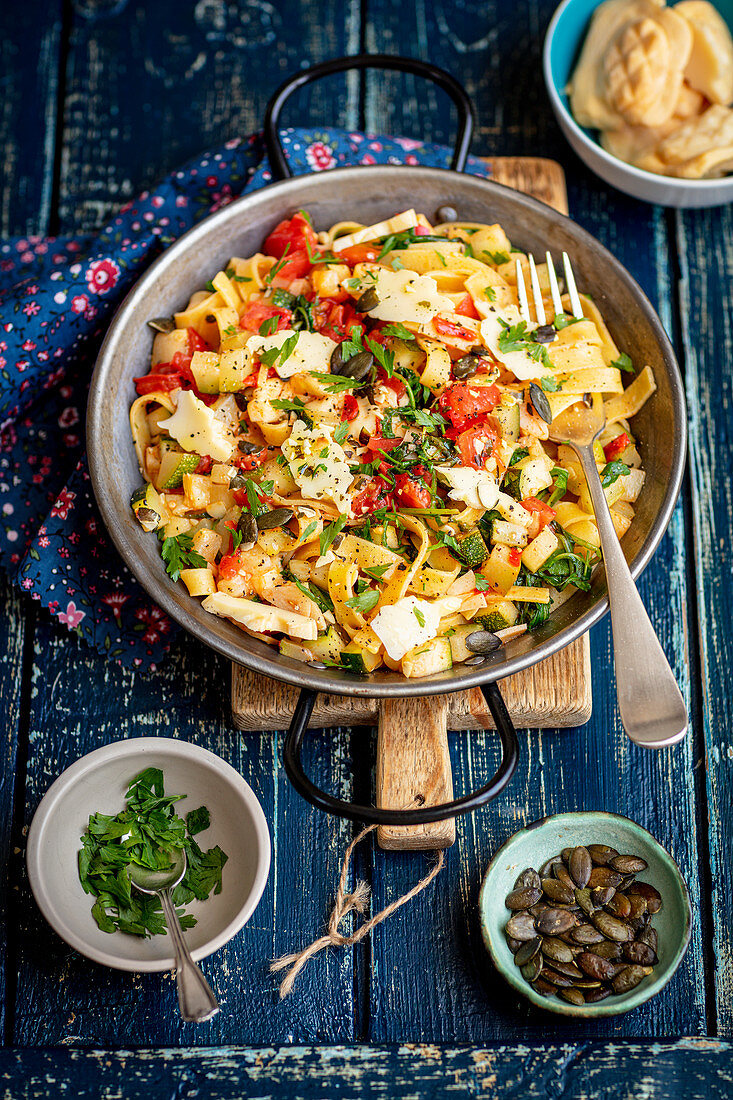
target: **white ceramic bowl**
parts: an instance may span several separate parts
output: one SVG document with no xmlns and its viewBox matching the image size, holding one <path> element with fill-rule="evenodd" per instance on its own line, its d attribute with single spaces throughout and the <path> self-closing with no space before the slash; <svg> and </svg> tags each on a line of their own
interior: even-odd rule
<svg viewBox="0 0 733 1100">
<path fill-rule="evenodd" d="M 553 16 L 546 35 L 543 53 L 543 69 L 545 82 L 553 110 L 564 135 L 577 154 L 596 175 L 619 190 L 644 201 L 679 208 L 705 208 L 733 202 L 733 176 L 712 180 L 687 180 L 668 177 L 642 170 L 625 163 L 602 148 L 595 133 L 580 126 L 571 114 L 565 89 L 572 73 L 588 28 L 591 16 L 600 0 L 563 0 Z M 733 31 L 733 0 L 713 0 L 715 6 Z"/>
<path fill-rule="evenodd" d="M 194 901 L 185 908 L 198 918 L 197 926 L 184 933 L 194 958 L 200 961 L 222 947 L 243 927 L 256 908 L 266 883 L 270 864 L 270 836 L 264 813 L 251 788 L 234 768 L 208 750 L 188 742 L 166 738 L 137 738 L 113 743 L 92 752 L 75 762 L 53 783 L 39 805 L 28 833 L 27 860 L 29 879 L 35 899 L 48 922 L 69 945 L 96 962 L 122 970 L 153 972 L 171 969 L 174 964 L 168 935 L 144 939 L 118 932 L 110 934 L 101 931 L 90 913 L 94 899 L 83 891 L 78 877 L 77 854 L 90 814 L 97 811 L 115 814 L 124 808 L 124 797 L 130 780 L 146 767 L 153 766 L 163 770 L 166 793 L 187 795 L 176 806 L 180 815 L 205 804 L 211 813 L 211 826 L 196 838 L 203 849 L 219 844 L 229 858 L 224 867 L 222 892 L 203 902 Z"/>
</svg>

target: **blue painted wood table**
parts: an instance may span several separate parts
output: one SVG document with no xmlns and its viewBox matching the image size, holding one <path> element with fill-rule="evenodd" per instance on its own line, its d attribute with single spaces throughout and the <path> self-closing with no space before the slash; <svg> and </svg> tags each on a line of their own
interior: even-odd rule
<svg viewBox="0 0 733 1100">
<path fill-rule="evenodd" d="M 681 214 L 639 204 L 601 186 L 569 152 L 551 117 L 540 77 L 540 44 L 554 0 L 417 0 L 415 4 L 289 0 L 34 0 L 0 10 L 3 104 L 0 119 L 4 166 L 0 227 L 4 234 L 87 230 L 146 183 L 207 146 L 258 128 L 266 98 L 284 76 L 309 61 L 363 49 L 411 54 L 444 65 L 465 82 L 480 116 L 474 153 L 554 156 L 567 170 L 571 213 L 629 267 L 655 304 L 675 342 L 686 372 L 691 453 L 684 490 L 667 534 L 640 587 L 689 704 L 692 735 L 674 751 L 644 753 L 624 739 L 616 714 L 608 624 L 593 630 L 594 710 L 590 724 L 572 731 L 523 731 L 520 773 L 489 810 L 460 821 L 457 841 L 435 883 L 354 949 L 321 955 L 303 972 L 294 995 L 280 1003 L 267 960 L 305 944 L 324 924 L 350 825 L 319 815 L 292 793 L 278 765 L 280 733 L 238 736 L 229 719 L 229 666 L 186 637 L 157 674 L 133 674 L 106 662 L 9 589 L 2 606 L 3 809 L 0 828 L 3 856 L 0 1003 L 6 1048 L 0 1060 L 0 1090 L 6 1096 L 437 1096 L 506 1094 L 530 1097 L 731 1096 L 733 999 L 731 819 L 733 634 L 730 629 L 732 515 L 730 472 L 733 228 L 730 208 Z M 220 991 L 224 1011 L 206 1026 L 180 1024 L 170 976 L 135 976 L 104 970 L 74 953 L 47 928 L 31 899 L 23 873 L 24 836 L 34 809 L 53 778 L 82 753 L 121 736 L 158 733 L 191 738 L 220 754 L 247 777 L 266 809 L 274 841 L 273 868 L 263 900 L 245 930 L 204 966 Z M 672 984 L 652 1002 L 624 1017 L 584 1025 L 533 1011 L 491 972 L 475 919 L 479 882 L 491 854 L 517 827 L 547 812 L 599 807 L 627 814 L 648 828 L 676 856 L 690 889 L 695 917 L 690 952 Z M 450 115 L 440 96 L 400 77 L 370 74 L 317 87 L 299 118 L 449 141 Z M 366 732 L 341 729 L 310 739 L 308 766 L 319 781 L 353 798 L 368 782 L 354 777 L 353 760 L 364 761 Z M 381 852 L 375 847 L 359 856 L 356 872 L 371 882 L 375 909 L 404 891 L 426 866 L 424 856 Z M 450 743 L 458 785 L 489 770 L 494 755 L 490 737 L 455 735 Z"/>
</svg>

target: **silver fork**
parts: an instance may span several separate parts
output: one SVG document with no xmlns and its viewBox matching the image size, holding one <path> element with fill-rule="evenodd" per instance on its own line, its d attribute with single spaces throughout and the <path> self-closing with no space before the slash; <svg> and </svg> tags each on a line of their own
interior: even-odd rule
<svg viewBox="0 0 733 1100">
<path fill-rule="evenodd" d="M 683 698 L 636 587 L 615 529 L 596 464 L 592 445 L 607 423 L 602 399 L 587 394 L 563 413 L 548 421 L 550 439 L 570 446 L 578 456 L 589 488 L 602 548 L 611 614 L 618 703 L 623 727 L 632 741 L 645 747 L 659 748 L 676 743 L 686 735 L 688 720 Z M 533 257 L 529 255 L 530 279 L 536 319 L 539 326 L 547 324 L 536 265 Z M 569 257 L 563 253 L 565 279 L 573 316 L 581 319 L 583 313 Z M 529 304 L 523 270 L 518 259 L 516 268 L 519 305 L 523 320 L 531 324 Z M 547 252 L 546 257 L 553 306 L 556 315 L 564 312 L 552 256 Z"/>
</svg>

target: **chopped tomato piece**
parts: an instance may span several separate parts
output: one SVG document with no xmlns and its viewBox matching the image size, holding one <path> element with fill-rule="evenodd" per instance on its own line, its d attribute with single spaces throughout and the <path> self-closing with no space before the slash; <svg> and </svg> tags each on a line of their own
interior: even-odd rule
<svg viewBox="0 0 733 1100">
<path fill-rule="evenodd" d="M 301 278 L 309 272 L 312 266 L 308 253 L 304 250 L 289 251 L 284 258 L 284 262 L 280 261 L 272 281 L 274 287 L 277 282 L 286 283 Z"/>
<path fill-rule="evenodd" d="M 322 299 L 317 304 L 315 311 L 315 330 L 339 343 L 348 337 L 351 331 L 355 326 L 364 324 L 350 304 L 329 299 Z"/>
<path fill-rule="evenodd" d="M 188 354 L 191 358 L 195 351 L 206 351 L 211 350 L 209 345 L 194 328 L 190 327 L 187 329 L 188 335 Z"/>
<path fill-rule="evenodd" d="M 628 434 L 623 432 L 608 443 L 603 449 L 607 463 L 618 458 L 629 445 L 630 441 Z"/>
<path fill-rule="evenodd" d="M 556 518 L 556 511 L 545 502 L 533 497 L 529 497 L 521 500 L 521 505 L 528 511 L 537 514 L 539 522 L 539 532 L 550 522 Z"/>
<path fill-rule="evenodd" d="M 431 230 L 426 226 L 421 224 L 419 224 L 413 228 L 414 235 L 419 236 L 431 235 Z"/>
<path fill-rule="evenodd" d="M 210 474 L 213 463 L 213 460 L 211 456 L 207 455 L 202 457 L 195 471 L 198 474 Z"/>
<path fill-rule="evenodd" d="M 292 315 L 289 310 L 275 306 L 263 301 L 252 301 L 245 308 L 240 316 L 240 326 L 254 333 L 259 333 L 261 327 L 264 322 L 272 318 L 277 318 L 277 332 L 288 328 L 292 320 Z"/>
<path fill-rule="evenodd" d="M 181 375 L 177 372 L 176 371 L 161 373 L 153 373 L 132 379 L 140 396 L 156 392 L 170 392 L 171 390 L 181 388 Z"/>
<path fill-rule="evenodd" d="M 479 319 L 479 315 L 475 308 L 472 296 L 468 292 L 456 306 L 455 310 L 456 314 L 462 315 L 477 320 Z"/>
<path fill-rule="evenodd" d="M 479 469 L 483 468 L 488 458 L 495 454 L 501 433 L 500 427 L 494 418 L 488 417 L 482 425 L 471 427 L 461 433 L 457 439 L 457 445 L 464 465 Z"/>
<path fill-rule="evenodd" d="M 230 460 L 232 465 L 245 472 L 256 469 L 263 465 L 268 458 L 269 454 L 268 448 L 263 446 L 261 450 L 251 454 L 242 454 L 234 457 Z M 235 501 L 242 506 L 246 501 L 246 493 L 242 490 L 234 490 Z M 241 500 L 237 495 L 241 493 L 244 493 Z"/>
<path fill-rule="evenodd" d="M 344 263 L 351 267 L 363 262 L 372 262 L 376 261 L 381 251 L 382 246 L 377 244 L 358 244 L 347 248 L 334 254 Z"/>
<path fill-rule="evenodd" d="M 415 508 L 429 508 L 432 501 L 432 493 L 421 479 L 406 473 L 400 473 L 395 478 L 395 488 L 394 493 L 396 501 L 402 506 Z"/>
<path fill-rule="evenodd" d="M 367 445 L 367 449 L 375 453 L 382 451 L 388 451 L 398 446 L 402 443 L 402 439 L 385 437 L 378 435 L 373 435 L 370 439 Z"/>
<path fill-rule="evenodd" d="M 359 412 L 359 406 L 356 397 L 350 394 L 346 394 L 344 398 L 343 407 L 343 417 L 345 421 L 349 423 L 356 419 Z"/>
<path fill-rule="evenodd" d="M 488 387 L 471 385 L 467 383 L 456 383 L 446 389 L 439 399 L 438 405 L 441 413 L 449 419 L 455 428 L 461 428 L 465 426 L 474 418 L 491 411 L 500 401 L 500 394 L 498 389 L 494 384 Z"/>
<path fill-rule="evenodd" d="M 238 575 L 240 566 L 239 551 L 236 551 L 232 554 L 226 555 L 221 558 L 218 565 L 220 577 L 227 580 L 231 580 Z"/>
<path fill-rule="evenodd" d="M 389 491 L 390 487 L 388 483 L 380 477 L 372 477 L 364 488 L 355 495 L 351 505 L 354 516 L 359 516 L 368 514 L 385 507 L 391 508 L 393 502 Z"/>
<path fill-rule="evenodd" d="M 292 218 L 281 221 L 267 237 L 264 244 L 264 250 L 267 255 L 280 259 L 287 253 L 292 254 L 301 250 L 306 256 L 309 248 L 313 251 L 317 244 L 317 237 L 312 227 L 304 215 L 298 211 Z"/>
<path fill-rule="evenodd" d="M 465 328 L 458 324 L 440 316 L 433 317 L 433 327 L 438 334 L 445 337 L 466 341 L 475 340 L 475 333 Z"/>
<path fill-rule="evenodd" d="M 509 563 L 513 566 L 519 566 L 521 563 L 521 554 L 520 550 L 516 547 L 512 547 L 509 552 L 508 557 Z"/>
</svg>

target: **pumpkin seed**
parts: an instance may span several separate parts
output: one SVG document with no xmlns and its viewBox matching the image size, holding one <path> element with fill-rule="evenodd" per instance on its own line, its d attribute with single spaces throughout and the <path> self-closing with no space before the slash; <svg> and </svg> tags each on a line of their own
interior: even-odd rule
<svg viewBox="0 0 733 1100">
<path fill-rule="evenodd" d="M 548 966 L 545 966 L 542 973 L 543 979 L 555 986 L 568 988 L 573 984 L 571 979 Z"/>
<path fill-rule="evenodd" d="M 657 955 L 650 945 L 643 942 L 636 941 L 625 944 L 622 951 L 623 957 L 627 962 L 642 966 L 652 966 L 656 964 L 658 960 Z"/>
<path fill-rule="evenodd" d="M 176 327 L 175 321 L 173 317 L 159 317 L 148 320 L 147 325 L 155 331 L 163 333 L 170 333 L 174 331 Z"/>
<path fill-rule="evenodd" d="M 249 455 L 261 452 L 264 447 L 246 440 L 240 440 L 237 445 L 238 449 L 242 454 Z M 241 488 L 246 484 L 247 476 L 243 474 L 235 474 L 230 480 L 230 488 Z M 234 480 L 238 478 L 240 479 L 238 485 Z"/>
<path fill-rule="evenodd" d="M 607 904 L 613 897 L 616 891 L 611 887 L 596 887 L 591 892 L 591 898 L 594 904 L 598 908 L 600 908 Z"/>
<path fill-rule="evenodd" d="M 521 968 L 521 974 L 530 982 L 534 982 L 540 975 L 543 971 L 544 967 L 543 959 L 541 953 L 537 953 L 526 963 Z"/>
<path fill-rule="evenodd" d="M 541 889 L 541 882 L 540 877 L 536 871 L 532 868 L 527 868 L 518 876 L 514 884 L 514 890 L 524 887 L 530 886 L 536 889 Z"/>
<path fill-rule="evenodd" d="M 523 942 L 515 954 L 515 962 L 517 966 L 521 968 L 532 959 L 541 950 L 543 940 L 539 937 L 536 937 L 531 940 Z"/>
<path fill-rule="evenodd" d="M 569 988 L 560 990 L 559 996 L 568 1002 L 576 1006 L 580 1006 L 585 1004 L 585 998 L 580 989 L 571 987 Z"/>
<path fill-rule="evenodd" d="M 632 931 L 627 924 L 608 913 L 601 910 L 592 915 L 591 920 L 595 927 L 607 938 L 619 942 L 624 942 L 632 939 Z"/>
<path fill-rule="evenodd" d="M 644 897 L 647 903 L 647 909 L 650 914 L 654 914 L 661 909 L 662 901 L 661 896 L 657 890 L 649 884 L 644 882 L 634 882 L 629 889 L 629 894 L 633 894 Z"/>
<path fill-rule="evenodd" d="M 548 958 L 556 962 L 571 963 L 574 957 L 570 946 L 561 940 L 555 937 L 547 937 L 542 940 L 541 947 L 542 953 Z"/>
<path fill-rule="evenodd" d="M 535 938 L 536 934 L 535 923 L 534 919 L 527 912 L 521 912 L 510 918 L 505 927 L 507 933 L 517 940 L 526 941 Z"/>
<path fill-rule="evenodd" d="M 340 372 L 347 360 L 344 356 L 342 343 L 335 344 L 335 347 L 331 354 L 329 362 L 329 373 L 334 374 L 340 374 Z"/>
<path fill-rule="evenodd" d="M 589 917 L 595 912 L 595 906 L 593 902 L 590 889 L 586 888 L 579 888 L 575 890 L 575 895 L 576 901 L 581 910 Z"/>
<path fill-rule="evenodd" d="M 610 960 L 605 959 L 595 954 L 588 952 L 584 952 L 577 957 L 576 961 L 579 968 L 586 974 L 593 979 L 603 981 L 607 981 L 612 979 L 624 968 L 623 965 Z"/>
<path fill-rule="evenodd" d="M 637 934 L 637 942 L 647 944 L 656 954 L 658 950 L 658 935 L 656 930 L 650 924 Z"/>
<path fill-rule="evenodd" d="M 356 301 L 353 308 L 360 313 L 365 313 L 376 308 L 381 303 L 375 287 L 369 287 L 362 293 Z"/>
<path fill-rule="evenodd" d="M 573 981 L 583 980 L 584 976 L 583 972 L 576 966 L 574 962 L 567 963 L 557 960 L 551 962 L 554 970 Z"/>
<path fill-rule="evenodd" d="M 577 922 L 575 916 L 568 911 L 555 907 L 544 910 L 536 919 L 536 928 L 544 935 L 553 935 L 557 933 L 567 931 L 574 927 Z"/>
<path fill-rule="evenodd" d="M 611 887 L 617 890 L 622 880 L 622 876 L 608 867 L 600 866 L 593 868 L 589 877 L 587 884 L 590 889 L 601 887 Z"/>
<path fill-rule="evenodd" d="M 374 364 L 374 357 L 372 353 L 368 351 L 363 351 L 357 353 L 349 358 L 341 368 L 339 374 L 343 377 L 348 377 L 358 381 L 364 381 L 371 372 Z"/>
<path fill-rule="evenodd" d="M 523 887 L 513 891 L 505 898 L 505 904 L 509 909 L 516 910 L 525 910 L 536 904 L 541 896 L 541 891 L 532 887 Z"/>
<path fill-rule="evenodd" d="M 630 905 L 630 912 L 629 916 L 631 920 L 635 920 L 645 916 L 648 912 L 647 905 L 647 900 L 642 895 L 636 894 L 628 894 L 628 898 Z"/>
<path fill-rule="evenodd" d="M 566 864 L 568 863 L 573 850 L 573 847 L 566 847 L 561 850 L 560 859 Z"/>
<path fill-rule="evenodd" d="M 619 854 L 617 850 L 607 845 L 597 844 L 587 845 L 587 849 L 591 857 L 593 863 L 597 866 L 604 866 L 608 864 L 609 860 Z"/>
<path fill-rule="evenodd" d="M 247 511 L 242 511 L 237 524 L 237 531 L 241 533 L 242 537 L 242 544 L 250 544 L 256 541 L 258 534 L 258 528 L 257 521 L 253 515 Z"/>
<path fill-rule="evenodd" d="M 609 860 L 609 866 L 613 869 L 622 874 L 636 874 L 647 869 L 648 865 L 643 858 L 631 855 L 617 855 Z"/>
<path fill-rule="evenodd" d="M 611 984 L 614 992 L 618 994 L 626 993 L 635 988 L 642 980 L 646 976 L 651 972 L 651 968 L 640 966 L 630 965 L 625 967 L 612 979 Z"/>
<path fill-rule="evenodd" d="M 479 357 L 469 354 L 460 359 L 453 364 L 453 375 L 458 380 L 464 380 L 474 375 L 478 369 L 479 363 Z"/>
<path fill-rule="evenodd" d="M 575 942 L 580 945 L 587 945 L 600 944 L 603 939 L 603 935 L 595 928 L 589 924 L 582 924 L 571 931 L 570 935 Z"/>
<path fill-rule="evenodd" d="M 293 513 L 292 509 L 285 507 L 279 507 L 264 513 L 256 517 L 256 525 L 259 530 L 268 530 L 284 526 L 287 523 L 293 518 Z"/>
<path fill-rule="evenodd" d="M 556 862 L 556 857 L 553 857 L 545 862 L 539 870 L 539 875 L 540 879 L 548 877 L 553 873 L 553 868 Z"/>
<path fill-rule="evenodd" d="M 544 392 L 539 385 L 534 382 L 530 382 L 529 389 L 531 403 L 538 416 L 548 424 L 552 422 L 552 411 L 548 400 Z"/>
<path fill-rule="evenodd" d="M 568 870 L 576 886 L 581 889 L 587 886 L 593 868 L 591 858 L 587 850 L 584 846 L 577 846 L 573 850 L 568 861 Z"/>
<path fill-rule="evenodd" d="M 589 952 L 596 955 L 601 958 L 612 960 L 617 960 L 621 958 L 622 954 L 622 948 L 620 944 L 613 941 L 603 939 L 602 941 L 597 943 L 589 948 Z"/>
<path fill-rule="evenodd" d="M 556 879 L 552 878 L 542 879 L 542 890 L 547 897 L 553 901 L 569 905 L 573 903 L 574 899 L 574 894 L 572 890 Z"/>
<path fill-rule="evenodd" d="M 576 884 L 575 883 L 566 867 L 561 863 L 554 863 L 552 869 L 554 877 L 564 885 L 574 892 Z"/>
<path fill-rule="evenodd" d="M 506 939 L 507 944 L 511 952 L 516 955 L 518 951 L 523 945 L 524 941 L 518 940 L 507 934 Z"/>
<path fill-rule="evenodd" d="M 552 324 L 545 324 L 537 327 L 532 333 L 532 338 L 534 342 L 541 344 L 547 344 L 553 342 L 557 337 L 557 332 Z"/>
<path fill-rule="evenodd" d="M 468 649 L 477 654 L 487 654 L 492 652 L 501 646 L 501 640 L 494 634 L 488 631 L 482 630 L 477 630 L 468 635 L 465 639 L 465 644 Z"/>
<path fill-rule="evenodd" d="M 610 914 L 625 920 L 630 917 L 631 911 L 631 906 L 628 897 L 622 893 L 616 892 L 611 898 L 605 907 Z"/>
<path fill-rule="evenodd" d="M 585 993 L 585 1001 L 587 1004 L 598 1003 L 611 995 L 611 991 L 606 987 L 600 987 L 590 990 Z"/>
<path fill-rule="evenodd" d="M 544 996 L 551 996 L 555 995 L 557 991 L 555 986 L 546 981 L 541 975 L 533 984 L 533 987 Z"/>
</svg>

